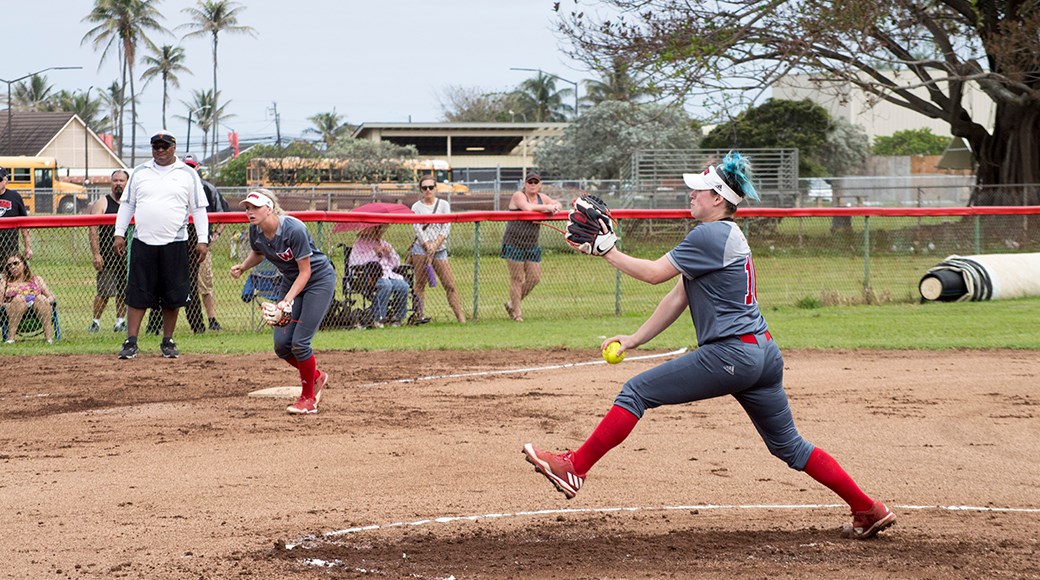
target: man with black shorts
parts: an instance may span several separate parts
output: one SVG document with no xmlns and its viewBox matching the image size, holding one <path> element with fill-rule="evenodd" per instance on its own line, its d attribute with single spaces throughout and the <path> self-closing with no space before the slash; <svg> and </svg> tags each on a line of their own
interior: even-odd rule
<svg viewBox="0 0 1040 580">
<path fill-rule="evenodd" d="M 189 303 L 191 285 L 188 260 L 203 260 L 208 250 L 208 235 L 207 200 L 198 174 L 176 157 L 176 138 L 170 133 L 162 129 L 151 137 L 153 159 L 134 168 L 122 197 L 115 227 L 114 247 L 119 256 L 127 252 L 125 235 L 131 219 L 135 220 L 134 238 L 130 249 L 129 270 L 125 300 L 128 310 L 128 335 L 119 354 L 119 359 L 133 359 L 138 353 L 137 338 L 146 309 L 162 306 L 163 337 L 160 347 L 164 358 L 176 358 L 180 355 L 173 340 L 179 309 Z M 188 214 L 194 219 L 198 234 L 198 242 L 193 252 L 188 246 Z"/>
<path fill-rule="evenodd" d="M 126 289 L 126 255 L 118 255 L 114 249 L 114 225 L 89 226 L 89 238 L 93 256 L 92 262 L 96 272 L 96 294 L 93 305 L 93 320 L 87 331 L 96 334 L 100 329 L 100 319 L 109 299 L 115 297 L 116 307 L 116 317 L 113 332 L 126 332 L 126 307 L 124 301 L 124 296 Z M 129 176 L 125 170 L 119 169 L 111 174 L 111 190 L 109 194 L 93 203 L 90 208 L 90 215 L 116 214 L 120 206 L 119 200 L 126 186 Z"/>
</svg>

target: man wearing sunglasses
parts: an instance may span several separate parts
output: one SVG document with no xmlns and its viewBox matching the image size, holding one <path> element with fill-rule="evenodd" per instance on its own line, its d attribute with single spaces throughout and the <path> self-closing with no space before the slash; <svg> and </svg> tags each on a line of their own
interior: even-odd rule
<svg viewBox="0 0 1040 580">
<path fill-rule="evenodd" d="M 147 308 L 162 307 L 163 335 L 160 350 L 166 359 L 180 356 L 173 339 L 179 309 L 189 303 L 191 284 L 188 260 L 202 260 L 208 251 L 208 235 L 207 200 L 199 174 L 176 157 L 176 137 L 162 129 L 151 137 L 152 160 L 135 167 L 122 196 L 115 227 L 114 249 L 121 256 L 127 252 L 125 235 L 132 217 L 135 221 L 134 235 L 130 249 L 129 270 L 125 300 L 128 310 L 127 337 L 119 354 L 120 359 L 134 359 L 138 353 L 137 338 Z M 188 214 L 194 219 L 199 241 L 194 249 L 188 247 Z"/>
</svg>

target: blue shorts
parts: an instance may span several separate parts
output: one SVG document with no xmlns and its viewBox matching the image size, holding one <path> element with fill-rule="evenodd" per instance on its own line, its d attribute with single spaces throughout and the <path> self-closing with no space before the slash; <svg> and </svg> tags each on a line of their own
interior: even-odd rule
<svg viewBox="0 0 1040 580">
<path fill-rule="evenodd" d="M 446 248 L 442 247 L 433 254 L 433 260 L 448 260 L 448 253 Z M 425 249 L 417 242 L 411 246 L 411 255 L 418 256 L 426 255 Z"/>
<path fill-rule="evenodd" d="M 517 262 L 529 262 L 540 263 L 541 259 L 541 249 L 539 245 L 533 248 L 521 248 L 508 244 L 503 244 L 500 253 L 501 258 Z"/>
</svg>

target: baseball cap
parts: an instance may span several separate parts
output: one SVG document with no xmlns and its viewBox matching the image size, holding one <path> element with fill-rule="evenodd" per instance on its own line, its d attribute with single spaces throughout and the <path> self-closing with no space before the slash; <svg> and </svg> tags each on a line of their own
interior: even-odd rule
<svg viewBox="0 0 1040 580">
<path fill-rule="evenodd" d="M 252 191 L 240 203 L 241 207 L 247 204 L 257 207 L 264 207 L 273 208 L 274 204 L 273 200 L 267 196 L 257 191 Z"/>
<path fill-rule="evenodd" d="M 525 179 L 525 182 L 534 179 L 540 181 L 541 181 L 541 177 L 539 173 L 537 172 L 528 172 Z"/>
<path fill-rule="evenodd" d="M 744 199 L 728 185 L 717 171 L 715 166 L 710 166 L 700 174 L 683 174 L 683 179 L 687 187 L 693 190 L 712 190 L 719 194 L 726 200 L 735 205 L 740 204 Z"/>
<path fill-rule="evenodd" d="M 8 172 L 6 168 L 4 168 L 0 167 L 0 180 L 4 179 L 4 178 L 8 177 Z"/>
<path fill-rule="evenodd" d="M 153 135 L 150 140 L 152 144 L 160 142 L 166 143 L 172 145 L 176 145 L 176 140 L 175 136 L 171 133 L 165 130 L 160 130 Z"/>
<path fill-rule="evenodd" d="M 200 165 L 196 160 L 193 155 L 189 153 L 189 154 L 184 155 L 182 161 L 187 165 L 194 168 L 198 168 Z"/>
</svg>

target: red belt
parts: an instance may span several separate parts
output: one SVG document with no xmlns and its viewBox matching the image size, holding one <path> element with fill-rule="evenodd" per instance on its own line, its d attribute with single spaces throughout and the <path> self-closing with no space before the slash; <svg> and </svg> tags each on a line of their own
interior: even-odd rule
<svg viewBox="0 0 1040 580">
<path fill-rule="evenodd" d="M 759 344 L 754 334 L 746 334 L 738 337 L 742 342 L 750 344 Z M 771 334 L 767 330 L 764 334 L 767 341 L 772 340 Z"/>
</svg>

